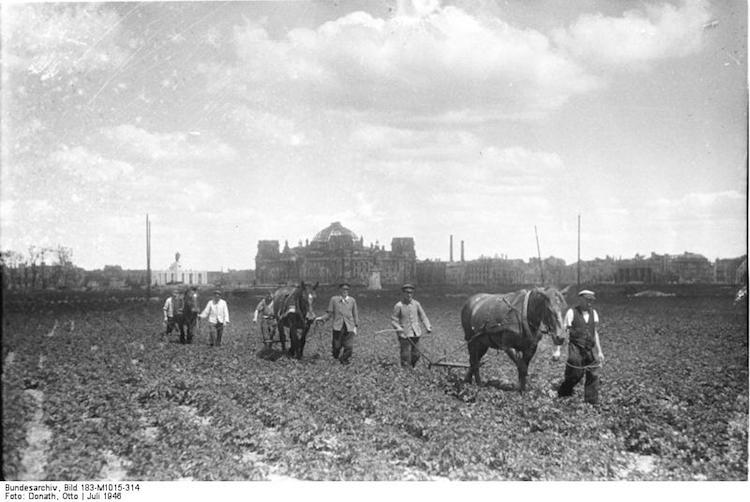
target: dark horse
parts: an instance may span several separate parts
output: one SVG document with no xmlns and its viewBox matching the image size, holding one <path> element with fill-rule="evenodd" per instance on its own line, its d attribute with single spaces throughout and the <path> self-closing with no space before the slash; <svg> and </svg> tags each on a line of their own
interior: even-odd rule
<svg viewBox="0 0 750 502">
<path fill-rule="evenodd" d="M 289 332 L 290 344 L 289 355 L 297 359 L 302 359 L 307 334 L 314 319 L 313 304 L 318 283 L 311 287 L 301 280 L 300 285 L 283 287 L 275 291 L 273 295 L 273 306 L 282 347 L 282 351 L 286 351 L 285 327 Z"/>
<path fill-rule="evenodd" d="M 490 294 L 482 293 L 471 296 L 464 305 L 461 312 L 461 321 L 470 357 L 470 367 L 464 380 L 469 383 L 474 379 L 477 384 L 481 383 L 479 373 L 480 361 L 489 348 L 502 349 L 517 366 L 520 391 L 526 390 L 528 367 L 543 333 L 550 332 L 556 345 L 562 344 L 562 314 L 567 306 L 563 293 L 554 288 L 537 288 L 530 291 L 522 290 L 505 294 Z"/>
<path fill-rule="evenodd" d="M 175 315 L 175 320 L 180 332 L 180 343 L 185 344 L 191 344 L 196 330 L 197 321 L 197 317 L 199 310 L 198 295 L 196 289 L 188 288 L 181 297 L 181 306 Z"/>
</svg>

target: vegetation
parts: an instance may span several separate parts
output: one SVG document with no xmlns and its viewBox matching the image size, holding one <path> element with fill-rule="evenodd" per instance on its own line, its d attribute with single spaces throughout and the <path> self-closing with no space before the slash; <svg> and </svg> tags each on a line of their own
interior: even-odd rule
<svg viewBox="0 0 750 502">
<path fill-rule="evenodd" d="M 584 479 L 747 480 L 748 382 L 747 313 L 733 308 L 731 297 L 607 298 L 600 302 L 602 344 L 608 361 L 603 369 L 602 404 L 596 409 L 584 403 L 579 389 L 573 398 L 557 400 L 554 389 L 561 379 L 565 363 L 551 361 L 552 345 L 545 338 L 531 365 L 529 391 L 523 395 L 511 389 L 517 382 L 515 368 L 504 354 L 488 353 L 482 375 L 491 381 L 484 387 L 462 384 L 463 371 L 419 365 L 412 371 L 400 369 L 394 334 L 376 332 L 387 328 L 394 292 L 364 292 L 357 295 L 362 319 L 351 366 L 342 366 L 330 358 L 330 325 L 312 330 L 303 361 L 281 358 L 273 362 L 256 356 L 262 345 L 258 332 L 249 333 L 255 298 L 229 298 L 232 320 L 223 348 L 208 347 L 205 325 L 192 347 L 161 338 L 161 305 L 110 300 L 110 304 L 33 305 L 34 313 L 8 310 L 3 317 L 3 461 L 4 479 L 18 477 L 26 441 L 24 426 L 33 411 L 23 389 L 43 391 L 43 422 L 52 432 L 46 451 L 45 477 L 54 481 L 103 478 L 114 457 L 121 460 L 127 479 L 157 480 L 192 479 L 252 480 L 286 476 L 305 479 L 387 480 L 444 478 L 467 480 L 579 480 Z M 419 296 L 436 330 L 422 342 L 429 359 L 467 360 L 457 317 L 463 297 L 424 292 Z"/>
</svg>

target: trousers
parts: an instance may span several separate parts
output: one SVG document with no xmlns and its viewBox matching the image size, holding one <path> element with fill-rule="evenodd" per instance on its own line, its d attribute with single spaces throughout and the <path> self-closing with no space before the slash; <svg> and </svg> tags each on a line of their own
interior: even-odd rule
<svg viewBox="0 0 750 502">
<path fill-rule="evenodd" d="M 224 324 L 218 322 L 216 323 L 211 323 L 210 327 L 209 338 L 209 345 L 214 346 L 220 346 L 222 337 Z"/>
<path fill-rule="evenodd" d="M 399 337 L 400 361 L 401 367 L 414 367 L 418 361 L 420 357 L 419 344 L 420 338 L 416 336 L 412 337 L 404 338 Z"/>
<path fill-rule="evenodd" d="M 332 356 L 343 364 L 349 364 L 353 353 L 353 345 L 354 333 L 349 332 L 344 322 L 341 330 L 333 330 L 332 335 Z"/>
<path fill-rule="evenodd" d="M 584 392 L 584 399 L 587 403 L 594 404 L 599 404 L 599 390 L 600 386 L 599 367 L 588 368 L 587 366 L 598 364 L 593 353 L 593 349 L 587 349 L 573 343 L 569 343 L 569 350 L 567 363 L 563 382 L 558 390 L 558 397 L 564 397 L 571 396 L 575 387 L 585 375 Z"/>
</svg>

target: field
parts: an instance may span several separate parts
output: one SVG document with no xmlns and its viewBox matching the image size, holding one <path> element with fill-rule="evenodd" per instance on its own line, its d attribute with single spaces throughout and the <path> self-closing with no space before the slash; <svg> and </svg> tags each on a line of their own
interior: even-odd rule
<svg viewBox="0 0 750 502">
<path fill-rule="evenodd" d="M 3 479 L 56 480 L 109 479 L 168 480 L 261 480 L 266 479 L 373 480 L 440 479 L 467 480 L 748 480 L 748 337 L 747 310 L 733 306 L 731 295 L 694 293 L 662 298 L 633 298 L 620 294 L 603 295 L 597 305 L 602 321 L 600 330 L 606 361 L 602 374 L 602 403 L 597 409 L 583 403 L 580 385 L 572 399 L 558 400 L 553 389 L 561 380 L 565 362 L 551 361 L 552 343 L 544 338 L 530 368 L 529 392 L 515 392 L 516 370 L 504 354 L 490 351 L 481 370 L 488 386 L 463 385 L 463 370 L 428 367 L 424 360 L 413 371 L 400 369 L 395 334 L 374 332 L 385 329 L 397 292 L 355 291 L 362 319 L 351 366 L 343 367 L 330 358 L 330 324 L 311 331 L 303 361 L 259 359 L 260 337 L 251 327 L 251 311 L 260 296 L 248 293 L 228 297 L 232 322 L 222 347 L 208 347 L 205 326 L 191 347 L 161 338 L 161 302 L 124 302 L 114 297 L 86 298 L 87 303 L 30 302 L 6 305 L 3 320 Z M 436 329 L 423 340 L 424 351 L 432 360 L 446 353 L 454 360 L 467 361 L 457 316 L 465 293 L 418 290 L 417 295 Z M 320 313 L 331 291 L 323 291 L 315 304 Z"/>
</svg>

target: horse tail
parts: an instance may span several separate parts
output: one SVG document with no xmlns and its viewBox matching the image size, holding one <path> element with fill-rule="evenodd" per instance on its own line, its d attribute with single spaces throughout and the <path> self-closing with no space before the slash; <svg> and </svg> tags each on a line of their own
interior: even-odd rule
<svg viewBox="0 0 750 502">
<path fill-rule="evenodd" d="M 464 305 L 461 311 L 461 323 L 464 333 L 464 337 L 465 341 L 469 341 L 474 335 L 474 331 L 471 323 L 472 311 L 469 300 Z"/>
</svg>

